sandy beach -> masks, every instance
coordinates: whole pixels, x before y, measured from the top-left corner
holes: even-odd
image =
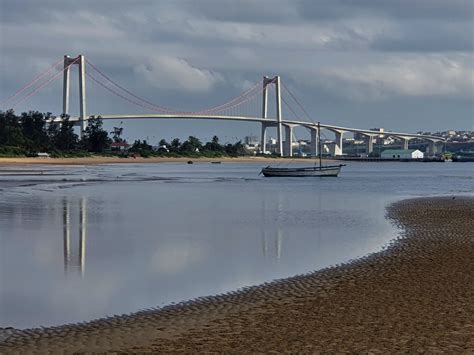
[[[138,353],[207,352],[321,352],[408,353],[423,352],[474,353],[474,198],[464,197],[413,198],[388,206],[387,215],[400,229],[400,235],[384,250],[353,262],[223,295],[201,299],[160,309],[143,311],[127,316],[119,316],[87,323],[50,328],[25,330],[3,330],[0,352],[6,354],[76,352]]]
[[[190,160],[194,162],[204,163],[220,161],[221,162],[238,162],[247,163],[251,162],[260,163],[266,163],[288,161],[309,162],[307,163],[313,164],[314,160],[309,159],[287,158],[251,157],[253,156],[232,158],[228,157],[211,158],[169,157],[156,157],[144,158],[140,157],[134,158],[131,157],[127,158],[99,156],[90,156],[92,157],[76,158],[34,158],[20,157],[4,158],[0,157],[0,166],[23,165],[83,165],[106,164],[138,164],[147,163],[151,164],[169,162],[180,162],[185,163]],[[325,162],[329,162],[329,160],[325,160]]]

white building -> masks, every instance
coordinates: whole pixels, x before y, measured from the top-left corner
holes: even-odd
[[[409,149],[405,150],[401,149],[390,149],[382,151],[381,156],[382,159],[396,159],[394,160],[403,159],[423,159],[424,157],[424,153],[419,150]]]

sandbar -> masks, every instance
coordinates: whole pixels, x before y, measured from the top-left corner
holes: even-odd
[[[8,336],[0,344],[0,353],[89,352],[118,353],[165,353],[186,352],[251,353],[255,352],[328,353],[410,353],[423,352],[474,353],[474,198],[457,196],[410,199],[394,203],[387,208],[387,216],[400,230],[400,234],[383,250],[354,261],[317,271],[217,296],[199,299],[181,304],[79,324],[28,330],[8,330]]]

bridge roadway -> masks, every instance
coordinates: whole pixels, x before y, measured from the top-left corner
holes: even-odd
[[[373,138],[378,136],[393,137],[403,140],[405,149],[407,149],[409,140],[415,138],[426,140],[430,142],[430,153],[435,154],[439,149],[439,143],[445,141],[442,137],[409,133],[385,131],[378,131],[345,127],[320,123],[320,127],[328,130],[334,132],[336,137],[334,146],[333,155],[342,155],[342,136],[344,132],[359,133],[366,136],[367,150],[369,154],[373,149]],[[275,127],[279,124],[277,120],[269,118],[252,117],[197,114],[183,113],[181,114],[149,114],[127,115],[99,115],[104,120],[130,120],[153,119],[184,119],[211,120],[232,121],[255,122],[262,124],[262,143],[266,142],[266,127]],[[291,143],[292,131],[294,127],[304,127],[310,130],[311,134],[311,153],[316,155],[317,151],[316,135],[317,131],[317,124],[312,122],[292,120],[281,120],[281,124],[286,128],[286,144],[284,148],[284,155],[288,156],[292,156],[292,148]],[[80,123],[81,121],[80,117],[71,117],[69,121]],[[59,116],[52,121],[59,122],[62,120]]]

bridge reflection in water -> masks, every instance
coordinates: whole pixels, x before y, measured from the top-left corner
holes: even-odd
[[[262,199],[261,218],[262,223],[260,223],[261,229],[262,255],[264,260],[268,258],[272,258],[279,264],[282,255],[282,251],[284,236],[282,216],[284,206],[283,203],[282,196],[278,193],[276,220],[273,226],[265,225],[265,221],[272,220],[267,214],[268,211],[266,198]]]
[[[74,272],[76,270],[80,273],[81,277],[84,276],[85,268],[86,249],[87,229],[87,198],[83,196],[79,202],[78,234],[75,239],[75,233],[71,233],[71,203],[65,198],[63,198],[63,242],[64,264],[64,269],[66,273]],[[75,249],[74,244],[78,247]],[[74,240],[78,240],[75,243]]]
[[[63,196],[62,203],[63,243],[63,254],[64,270],[66,274],[74,273],[78,272],[82,278],[85,273],[87,238],[87,197],[83,196],[79,200],[73,201]],[[267,260],[269,257],[279,263],[282,256],[283,242],[285,234],[282,226],[283,202],[279,196],[277,207],[276,225],[272,228],[268,228],[262,224],[261,232],[262,254],[263,259]],[[266,221],[269,217],[265,214],[268,211],[265,200],[262,201],[262,220]]]

